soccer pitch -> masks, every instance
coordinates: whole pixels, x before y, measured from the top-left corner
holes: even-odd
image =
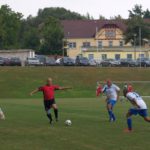
[[[105,80],[109,78],[113,81],[118,81],[117,84],[122,88],[125,82],[128,81],[133,84],[134,89],[142,95],[146,96],[150,96],[150,84],[149,79],[150,69],[146,68],[106,68],[84,67],[6,67],[2,67],[0,70],[0,105],[6,116],[6,121],[0,121],[0,150],[146,150],[150,149],[149,139],[150,137],[150,128],[149,123],[144,122],[143,118],[137,117],[133,117],[133,126],[134,132],[128,134],[123,132],[124,128],[127,128],[125,114],[131,106],[131,104],[125,101],[116,103],[115,110],[114,109],[117,119],[116,123],[108,123],[108,115],[105,106],[105,101],[103,97],[95,98],[96,82]],[[48,77],[53,77],[54,83],[63,86],[72,86],[73,90],[63,91],[56,91],[56,101],[59,107],[59,122],[54,124],[54,126],[50,126],[44,110],[42,96],[42,92],[32,97],[29,96],[29,92],[38,87],[45,84],[45,79]],[[69,118],[73,123],[71,127],[66,127],[64,123]],[[146,101],[149,109],[150,107],[150,101],[147,97]]]
[[[47,118],[44,111],[43,106],[42,99],[6,99],[0,100],[0,104],[4,111],[6,116],[6,120],[0,122],[0,150],[146,150],[150,149],[149,139],[150,137],[150,128],[149,123],[144,122],[142,118],[138,117],[133,117],[134,133],[124,133],[123,130],[126,126],[126,122],[125,115],[128,109],[131,106],[129,102],[124,101],[122,102],[118,102],[115,108],[115,113],[117,117],[117,121],[114,123],[108,123],[108,115],[105,109],[105,102],[104,98],[100,97],[101,98],[71,98],[63,99],[59,98],[56,100],[59,107],[59,113],[60,121],[52,126],[49,125]],[[63,122],[67,119],[71,119],[73,123],[71,127],[66,127]],[[146,99],[149,109],[150,107],[150,100]]]

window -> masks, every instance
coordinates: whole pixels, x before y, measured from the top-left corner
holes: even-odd
[[[101,48],[103,47],[103,45],[102,41],[98,41],[98,47]]]
[[[113,45],[113,41],[109,41],[109,47],[112,47]]]
[[[139,54],[139,58],[144,58],[146,56],[143,54]]]
[[[94,59],[94,55],[93,54],[89,54],[88,56],[89,60]]]
[[[125,46],[124,45],[123,41],[120,41],[119,46],[121,47]]]
[[[105,33],[106,38],[110,38],[108,39],[112,38],[110,39],[115,38],[116,34],[117,33],[113,30],[106,30]]]
[[[74,49],[72,48],[76,48],[76,42],[70,42],[69,44],[69,48]]]
[[[120,60],[120,54],[115,54],[115,60]]]
[[[127,59],[132,59],[132,54],[127,54]]]
[[[107,58],[107,54],[102,54],[101,57],[102,55],[102,60],[106,60]]]
[[[84,48],[89,47],[90,47],[90,42],[83,42],[83,47],[86,47]]]

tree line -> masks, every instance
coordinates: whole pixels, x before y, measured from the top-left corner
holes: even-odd
[[[4,50],[9,49],[34,49],[37,53],[42,54],[62,54],[63,41],[64,35],[63,28],[61,25],[61,20],[66,20],[64,19],[71,20],[84,20],[93,19],[93,17],[89,15],[89,13],[85,16],[78,13],[69,11],[64,8],[51,8],[39,9],[37,16],[34,17],[30,15],[25,19],[24,19],[22,14],[14,11],[7,5],[2,5],[0,9],[0,49]],[[143,21],[146,19],[150,19],[150,13],[149,9],[145,10],[146,11],[143,10],[141,5],[135,5],[133,9],[129,11],[129,17],[126,22],[127,26],[127,31],[125,34],[125,38],[126,42],[128,42],[132,40],[134,35],[138,36],[139,32],[139,28],[141,28],[142,32],[142,38],[145,39],[150,39],[150,26],[149,22]],[[117,16],[111,17],[111,19],[119,20],[123,20],[123,18],[119,15]],[[99,19],[103,20],[107,19],[101,15]]]
[[[24,19],[22,14],[17,12],[15,12],[7,5],[2,5],[0,9],[0,49],[19,49],[17,48],[24,49],[32,49],[36,50],[37,53],[44,54],[61,54],[62,52],[62,44],[63,46],[62,39],[64,38],[64,34],[63,29],[61,25],[61,20],[68,19],[87,19],[86,17],[74,12],[72,12],[63,8],[50,8],[40,9],[36,17],[31,16],[31,15]]]

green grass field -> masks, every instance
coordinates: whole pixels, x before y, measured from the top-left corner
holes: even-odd
[[[72,86],[74,89],[67,92],[58,92],[58,94],[56,94],[56,97],[65,98],[76,98],[95,97],[95,92],[96,82],[100,80],[101,81],[103,81],[109,78],[115,81],[130,81],[132,84],[132,81],[149,81],[150,79],[150,69],[148,68],[106,68],[84,67],[28,67],[24,68],[20,67],[1,67],[0,70],[0,98],[30,98],[28,93],[33,89],[34,89],[44,84],[47,77],[51,77],[54,79],[54,83],[57,84],[64,86]],[[143,83],[135,83],[133,84],[136,90],[137,90],[143,95],[150,95],[149,92],[150,94],[149,86],[150,88],[150,82],[147,82]],[[42,94],[38,94],[35,98],[40,98]],[[123,82],[118,86],[122,87],[124,82]]]
[[[107,113],[105,110],[105,101],[101,98],[97,99],[93,98],[72,98],[64,99],[58,98],[57,102],[59,106],[60,120],[57,124],[56,122],[53,127],[49,125],[43,109],[42,100],[38,99],[12,99],[0,100],[0,103],[6,114],[6,120],[0,122],[0,149],[3,150],[146,150],[150,149],[149,139],[150,137],[150,125],[142,120],[142,118],[138,117],[133,117],[134,131],[135,132],[127,134],[122,131],[126,127],[125,114],[130,106],[129,102],[119,102],[116,106],[115,112],[117,117],[117,122],[113,123],[109,123]],[[63,122],[67,119],[71,119],[74,124],[70,127],[66,127]],[[147,100],[148,105],[150,106],[150,101]]]
[[[125,81],[132,83],[132,81],[150,81],[150,69],[142,68],[107,68],[77,67],[31,67],[27,68],[15,67],[0,67],[0,106],[6,114],[6,121],[0,121],[0,150],[149,150],[150,148],[149,140],[150,136],[150,126],[139,117],[133,117],[134,132],[130,134],[123,133],[123,130],[126,126],[125,114],[131,105],[125,101],[123,103],[119,102],[116,106],[115,111],[117,118],[117,122],[113,123],[108,123],[108,115],[105,109],[105,102],[103,97],[95,98],[95,93],[96,83],[98,80],[103,81],[109,78],[115,81],[121,81],[118,86],[122,87]],[[44,112],[42,98],[42,94],[40,93],[32,97],[28,96],[30,91],[44,84],[47,77],[51,77],[54,79],[54,83],[65,86],[72,86],[73,90],[63,91],[57,91],[56,94],[57,101],[59,108],[60,121],[53,126],[50,126]],[[150,95],[150,82],[133,83],[134,88],[142,95]],[[66,119],[71,119],[74,124],[70,127],[66,127],[64,123]],[[146,101],[150,109],[150,99],[146,99]]]

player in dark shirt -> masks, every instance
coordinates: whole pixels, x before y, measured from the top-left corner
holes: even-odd
[[[36,89],[30,93],[31,96],[36,93],[41,91],[42,92],[43,92],[44,101],[44,105],[46,113],[47,113],[47,117],[49,118],[50,122],[51,125],[53,120],[52,118],[50,109],[53,108],[54,110],[55,118],[57,122],[58,120],[58,108],[55,101],[55,91],[58,90],[63,90],[72,89],[69,87],[61,87],[57,85],[53,85],[52,80],[53,79],[49,78],[47,80],[47,84]]]

